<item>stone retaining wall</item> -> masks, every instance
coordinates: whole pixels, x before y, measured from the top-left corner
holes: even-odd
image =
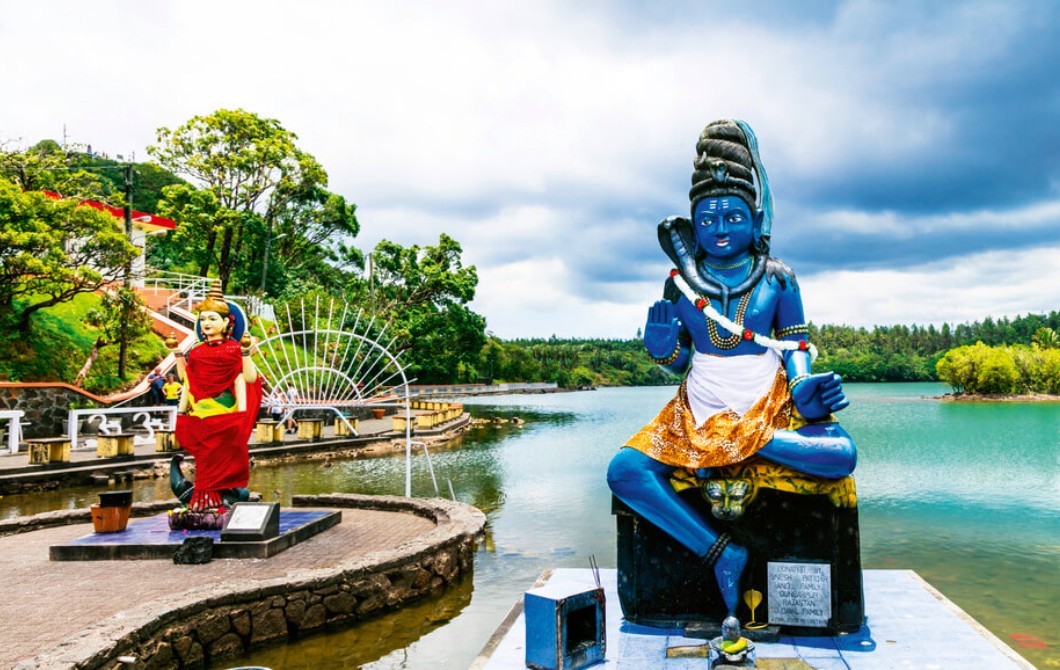
[[[65,434],[64,423],[68,417],[71,406],[80,407],[107,407],[103,399],[66,384],[23,383],[0,382],[0,409],[21,410],[25,412],[23,419],[23,438],[35,438],[50,437]],[[149,405],[150,397],[147,393],[127,401],[123,406],[128,407],[139,407]]]
[[[374,617],[438,591],[472,570],[474,548],[485,524],[485,516],[474,507],[444,500],[336,494],[321,496],[295,496],[294,506],[367,509],[406,512],[433,520],[437,527],[416,540],[329,568],[290,572],[286,578],[260,581],[248,580],[228,582],[225,586],[196,589],[119,613],[70,639],[52,651],[16,666],[16,670],[54,668],[163,670],[207,667],[210,662],[254,647]]]

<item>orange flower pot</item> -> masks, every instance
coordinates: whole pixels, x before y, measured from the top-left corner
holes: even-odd
[[[101,507],[99,503],[95,503],[90,506],[94,530],[97,533],[103,533],[120,532],[125,530],[128,522],[131,511],[131,505],[121,506]]]
[[[385,415],[385,409],[373,409],[372,411],[374,419],[383,419]]]

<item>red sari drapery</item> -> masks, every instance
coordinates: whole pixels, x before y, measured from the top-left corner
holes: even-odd
[[[262,388],[260,376],[253,384],[247,384],[247,410],[202,417],[182,413],[177,418],[176,437],[180,445],[196,459],[196,479],[190,507],[216,506],[220,501],[220,490],[246,487],[249,481],[249,464],[248,443],[260,408]],[[226,391],[232,392],[235,380],[242,372],[242,357],[240,343],[227,338],[218,344],[204,343],[193,348],[187,355],[186,368],[188,391],[195,400],[218,397]]]

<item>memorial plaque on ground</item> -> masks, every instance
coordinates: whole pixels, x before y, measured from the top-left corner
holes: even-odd
[[[223,528],[220,536],[222,541],[260,541],[275,537],[279,532],[279,503],[258,503],[242,502],[235,504]]]
[[[799,626],[826,627],[831,616],[831,565],[825,563],[768,562],[768,619],[770,623]]]

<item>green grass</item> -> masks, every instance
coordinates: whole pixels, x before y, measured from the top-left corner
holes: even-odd
[[[8,323],[0,326],[0,379],[11,381],[36,382],[64,382],[72,384],[88,357],[97,336],[95,330],[84,325],[84,318],[88,311],[100,304],[100,296],[93,294],[80,294],[70,301],[36,312],[31,319],[28,338]],[[137,381],[167,354],[161,340],[156,335],[150,334],[131,342],[128,352],[125,379],[119,379],[117,374],[119,347],[115,345],[104,347],[82,385],[85,390],[102,395],[117,392]]]

